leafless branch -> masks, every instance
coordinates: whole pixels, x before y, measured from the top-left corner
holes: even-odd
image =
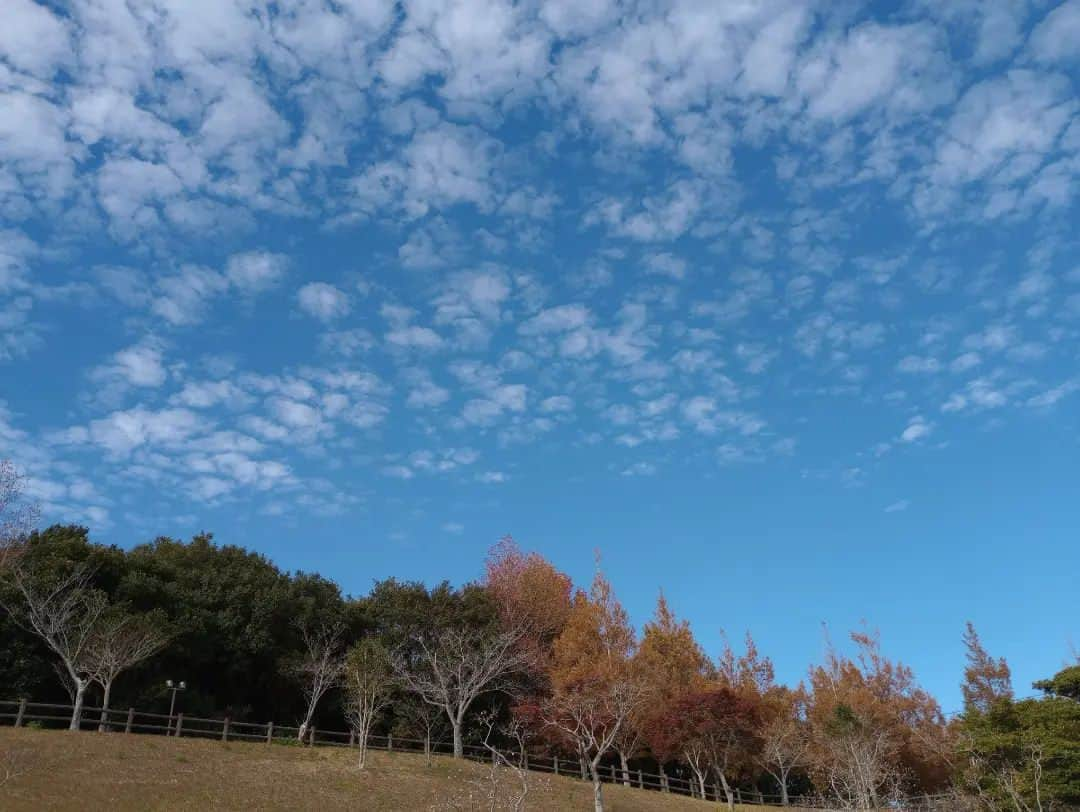
[[[0,788],[27,772],[31,762],[29,751],[13,744],[0,749]]]
[[[327,692],[341,683],[345,667],[342,645],[343,627],[341,623],[323,625],[298,624],[304,644],[304,651],[299,659],[288,670],[301,686],[307,703],[304,717],[298,729],[298,739],[303,741],[309,729],[319,702]]]
[[[154,624],[148,617],[117,613],[111,615],[106,613],[99,622],[89,641],[86,659],[91,678],[103,688],[103,697],[99,731],[107,730],[112,686],[121,673],[158,653],[167,643],[169,638],[165,631]]]
[[[520,812],[524,810],[530,787],[527,753],[528,729],[518,720],[513,720],[506,725],[498,726],[501,733],[514,743],[514,752],[510,755],[491,744],[491,738],[497,727],[491,713],[484,713],[479,720],[484,733],[482,744],[492,756],[488,779],[491,787],[488,795],[490,812],[495,812],[500,803],[500,776],[507,770],[511,771],[515,779],[516,788],[510,792],[507,800],[509,807],[514,812]]]
[[[644,699],[643,685],[632,679],[615,679],[581,684],[558,690],[540,705],[540,714],[544,725],[560,733],[575,749],[588,766],[593,784],[595,809],[600,812],[604,809],[599,766],[604,756],[613,746],[623,726]]]
[[[358,738],[359,754],[358,765],[362,770],[366,763],[367,743],[371,729],[377,717],[388,703],[395,683],[388,653],[383,646],[373,639],[368,639],[355,646],[348,654],[344,669],[344,685],[346,697],[346,717]]]
[[[75,689],[74,704],[70,727],[74,731],[79,728],[84,693],[93,675],[89,654],[91,640],[107,604],[104,594],[89,588],[93,569],[85,564],[78,565],[67,575],[52,580],[36,571],[23,557],[10,563],[8,575],[19,599],[4,606],[17,624],[38,637],[57,655]]]
[[[393,659],[393,668],[401,684],[429,704],[441,708],[446,714],[453,731],[455,758],[463,757],[462,728],[465,716],[475,700],[484,693],[509,689],[508,677],[526,665],[528,655],[517,646],[520,632],[488,632],[465,628],[448,628],[434,634],[415,637],[416,651],[413,655],[400,649]]]
[[[25,479],[10,460],[2,459],[0,463],[0,572],[17,557],[21,551],[27,535],[39,516],[36,506],[25,499]]]

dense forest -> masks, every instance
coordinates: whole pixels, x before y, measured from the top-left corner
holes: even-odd
[[[292,723],[452,739],[457,746],[489,734],[495,719],[501,735],[528,730],[528,747],[577,759],[594,775],[603,768],[675,771],[723,787],[726,794],[817,797],[848,808],[871,808],[893,798],[953,793],[958,807],[993,809],[1066,808],[1080,804],[1080,664],[1036,684],[1043,698],[1015,700],[1007,663],[987,654],[970,625],[965,635],[969,664],[962,678],[965,710],[949,721],[908,668],[885,657],[874,634],[854,632],[854,658],[831,649],[798,686],[781,686],[751,637],[711,660],[660,595],[653,618],[637,633],[600,570],[589,588],[579,588],[539,554],[522,552],[509,538],[492,548],[482,580],[459,587],[388,580],[377,582],[366,596],[349,596],[320,574],[283,572],[261,555],[199,535],[187,542],[162,537],[129,550],[92,542],[85,527],[55,526],[25,536],[11,552],[0,592],[5,611],[0,623],[0,697],[67,701],[84,675],[90,705],[101,700],[103,682],[90,664],[66,670],[56,644],[34,626],[26,604],[65,594],[75,615],[90,612],[86,652],[66,655],[89,661],[96,637],[149,643],[127,668],[113,669],[110,702],[115,707],[168,710],[167,679],[186,681],[182,709],[194,715]],[[460,682],[439,693],[449,663]]]

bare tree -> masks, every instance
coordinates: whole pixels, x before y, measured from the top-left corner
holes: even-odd
[[[9,746],[0,747],[0,790],[9,782],[14,780],[27,772],[32,762],[31,751],[11,743]]]
[[[419,735],[423,738],[425,759],[428,766],[432,765],[433,743],[444,734],[447,728],[446,714],[441,707],[431,705],[415,695],[408,694],[394,705],[394,714],[406,735]]]
[[[307,703],[304,717],[298,729],[298,740],[302,742],[307,734],[319,702],[328,691],[339,685],[344,672],[345,664],[342,648],[343,627],[340,623],[313,625],[305,623],[298,625],[305,649],[298,661],[290,666],[289,671],[296,681],[300,683]]]
[[[358,765],[362,770],[365,766],[368,740],[372,725],[389,700],[395,683],[389,653],[382,644],[372,637],[363,640],[350,650],[345,661],[344,682],[346,697],[346,716],[357,737],[359,749]]]
[[[489,812],[495,812],[500,805],[501,774],[508,770],[513,774],[515,781],[515,788],[510,791],[506,803],[513,812],[523,812],[530,789],[530,778],[527,760],[528,729],[522,721],[515,719],[504,725],[497,726],[503,736],[513,742],[514,750],[509,754],[495,747],[491,742],[491,738],[497,727],[491,714],[486,712],[479,720],[484,733],[482,744],[491,756],[489,776],[489,785],[488,800]]]
[[[790,773],[794,770],[807,765],[811,746],[811,742],[807,723],[799,716],[798,697],[782,697],[775,704],[761,730],[761,750],[757,757],[762,767],[779,784],[782,806],[790,806],[788,789]]]
[[[113,684],[121,673],[158,653],[167,643],[168,635],[155,621],[153,615],[133,615],[117,612],[104,614],[89,641],[87,656],[87,666],[93,680],[103,688],[103,698],[98,730],[103,732],[108,729],[108,714]]]
[[[876,809],[891,797],[898,796],[903,777],[896,759],[896,744],[886,727],[861,718],[842,705],[840,710],[818,743],[816,757],[818,769],[824,776],[834,801],[842,804],[842,808],[865,810]]]
[[[21,549],[24,540],[36,520],[37,514],[36,507],[25,500],[25,480],[10,460],[2,459],[0,463],[0,573],[12,561]]]
[[[1019,761],[995,764],[972,746],[969,737],[964,736],[958,749],[965,757],[967,769],[962,773],[962,780],[955,789],[956,808],[983,810],[991,812],[1007,808],[1017,812],[1043,812],[1047,809],[1058,809],[1051,800],[1044,806],[1043,795],[1044,750],[1039,744],[1027,744],[1021,748]]]
[[[642,702],[643,690],[640,682],[630,679],[617,679],[579,684],[558,690],[541,703],[540,715],[544,725],[557,731],[572,744],[587,767],[593,786],[595,812],[604,812],[601,776],[598,768],[603,758],[613,747],[623,726]]]
[[[631,780],[629,766],[629,761],[638,753],[642,746],[644,738],[641,727],[637,718],[638,714],[633,714],[620,728],[619,732],[614,741],[614,748],[619,757],[622,780],[624,786],[631,787]]]
[[[482,694],[508,688],[506,677],[522,668],[527,663],[527,655],[517,644],[520,635],[516,632],[485,632],[464,628],[448,628],[429,636],[423,635],[415,638],[416,650],[412,654],[400,650],[393,659],[393,667],[401,684],[431,705],[439,707],[445,712],[452,729],[454,758],[463,758],[463,725],[466,714],[475,700]]]
[[[88,586],[94,570],[84,564],[78,565],[67,575],[54,580],[47,579],[32,571],[24,560],[17,560],[10,568],[10,579],[20,599],[5,607],[18,624],[41,639],[59,658],[73,690],[73,709],[69,730],[79,730],[85,693],[94,673],[90,654],[91,642],[107,603],[104,595]]]

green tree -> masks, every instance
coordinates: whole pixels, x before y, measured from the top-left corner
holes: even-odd
[[[1080,807],[1080,703],[1069,695],[1076,689],[1078,666],[1063,670],[1050,679],[1035,684],[1047,694],[1044,698],[1015,701],[1009,698],[1001,698],[985,711],[975,707],[967,708],[959,721],[960,779],[969,793],[1004,808],[1061,808],[1070,809]]]
[[[1066,698],[1080,702],[1080,665],[1075,665],[1061,670],[1052,678],[1035,682],[1032,686],[1050,696]]]

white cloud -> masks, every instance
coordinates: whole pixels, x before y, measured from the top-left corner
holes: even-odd
[[[348,313],[351,307],[348,295],[337,287],[323,282],[305,284],[297,293],[297,301],[301,309],[309,315],[322,321],[332,321],[342,317]]]
[[[1029,41],[1029,47],[1037,59],[1044,62],[1066,64],[1080,60],[1077,45],[1080,40],[1080,0],[1067,0],[1048,13],[1032,32]]]
[[[906,499],[901,499],[889,504],[889,505],[884,508],[884,513],[891,513],[902,512],[906,510],[910,507],[910,501]]]
[[[564,413],[572,411],[574,407],[574,402],[569,396],[553,396],[544,399],[540,402],[538,407],[541,412],[548,413]]]
[[[617,235],[645,242],[673,240],[688,231],[696,220],[705,204],[702,188],[697,182],[680,180],[671,184],[664,194],[649,196],[642,201],[640,206],[627,206],[626,202],[616,199],[609,199],[600,204],[587,218],[586,223],[604,223]]]
[[[645,268],[650,273],[668,277],[679,281],[685,277],[687,264],[684,260],[669,253],[663,252],[645,257]]]
[[[544,310],[527,320],[519,326],[518,332],[525,336],[542,335],[557,332],[564,332],[584,326],[589,321],[589,310],[584,305],[576,304],[569,304],[552,307]]]
[[[177,403],[186,407],[206,409],[221,405],[225,405],[231,408],[242,408],[248,406],[252,401],[251,396],[240,387],[228,380],[218,381],[199,381],[187,382],[183,387],[172,399]]]
[[[1051,407],[1067,397],[1080,390],[1080,381],[1074,379],[1066,381],[1039,394],[1029,398],[1027,402],[1028,405],[1035,408],[1046,408]]]
[[[71,55],[67,26],[44,6],[29,0],[5,0],[4,25],[0,27],[0,55],[18,69],[31,73],[41,79],[48,80],[58,67],[70,61]]]
[[[901,359],[897,365],[897,369],[901,372],[912,374],[929,373],[935,373],[940,371],[942,367],[941,363],[935,358],[910,355]]]
[[[140,406],[129,410],[114,412],[103,418],[91,421],[86,427],[75,427],[67,430],[59,437],[61,441],[76,444],[93,443],[113,456],[126,456],[136,449],[146,446],[159,446],[175,449],[189,439],[208,430],[213,424],[190,410],[179,408],[172,408],[155,411]]]
[[[186,266],[178,273],[159,280],[155,286],[156,292],[150,305],[153,313],[175,326],[182,326],[197,323],[205,317],[210,301],[225,291],[228,286],[224,277],[209,269],[196,266]]]
[[[990,378],[979,378],[969,382],[963,391],[953,393],[941,407],[943,412],[959,412],[967,410],[977,411],[1002,407],[1008,403],[1008,395],[1003,391]]]
[[[415,349],[425,351],[439,350],[444,344],[442,337],[432,329],[420,326],[411,325],[389,331],[384,339],[392,346],[404,349]]]
[[[933,425],[920,416],[916,416],[910,420],[909,424],[900,435],[899,440],[905,443],[914,443],[928,436],[933,430]]]
[[[940,36],[932,27],[922,24],[891,26],[867,23],[850,30],[843,39],[829,41],[814,51],[809,59],[800,66],[797,82],[798,89],[808,100],[808,110],[813,117],[843,121],[878,103],[887,109],[908,112],[931,108],[948,100],[951,93],[949,77],[940,54],[943,47]]]
[[[241,291],[251,293],[263,291],[276,286],[285,276],[288,266],[288,260],[284,255],[261,251],[252,251],[231,256],[226,267],[226,275],[232,284]]]
[[[938,144],[936,158],[925,183],[914,198],[916,209],[925,216],[938,216],[968,197],[983,217],[994,218],[1048,202],[1063,204],[1071,197],[1071,192],[1055,189],[1046,163],[1052,156],[1056,142],[1080,106],[1066,77],[1027,70],[1012,70],[1004,76],[988,79],[970,88],[955,107],[948,125]],[[983,184],[980,194],[971,197],[970,184]]]
[[[450,394],[447,389],[434,383],[429,374],[421,370],[411,371],[405,376],[410,388],[405,403],[411,408],[421,409],[438,407],[450,399]]]
[[[160,387],[167,379],[168,373],[163,363],[163,355],[160,345],[151,338],[143,342],[121,350],[114,354],[109,363],[98,367],[91,372],[91,378],[100,384],[124,384],[135,387],[152,388]]]

